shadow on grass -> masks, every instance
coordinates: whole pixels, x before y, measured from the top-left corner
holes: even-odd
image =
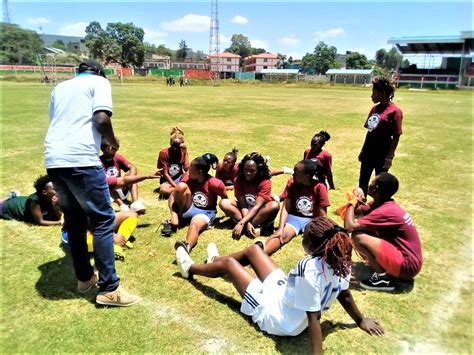
[[[274,341],[277,350],[282,353],[306,353],[308,349],[309,345],[308,330],[303,331],[300,335],[294,337],[288,336],[280,336],[272,335],[262,332],[258,326],[252,322],[252,318],[240,312],[241,302],[237,301],[233,298],[221,293],[213,288],[205,285],[198,281],[194,280],[190,280],[190,282],[194,287],[205,295],[229,307],[233,311],[238,314],[246,320],[250,326],[254,327],[255,330],[260,332]],[[335,323],[331,321],[325,320],[321,324],[323,339],[329,334],[335,331],[346,329],[358,328],[354,322],[349,324],[339,322]]]
[[[230,233],[233,229],[235,225],[235,223],[231,218],[225,217],[218,217],[214,220],[213,227],[213,228],[218,229],[225,229],[230,231]]]
[[[359,280],[366,280],[370,278],[373,274],[373,270],[367,265],[363,262],[354,262],[352,269],[352,277],[350,283],[350,288],[353,290],[365,291],[369,291],[360,286]],[[413,291],[414,287],[414,280],[408,280],[394,279],[395,291],[372,291],[375,292],[387,292],[395,294],[406,293]]]
[[[75,288],[77,282],[70,255],[67,252],[64,257],[38,266],[38,270],[42,273],[41,274],[35,286],[39,294],[44,298],[51,300],[58,300],[82,298],[89,298],[89,294],[82,295],[76,292]],[[91,303],[95,300],[91,299]]]

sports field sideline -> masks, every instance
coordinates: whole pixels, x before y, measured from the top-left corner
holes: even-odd
[[[295,338],[281,338],[264,335],[239,313],[240,298],[228,280],[197,278],[191,283],[182,279],[177,270],[173,246],[175,239],[184,239],[186,228],[167,240],[155,231],[168,213],[166,201],[159,201],[153,191],[159,182],[146,181],[140,184],[140,196],[149,208],[135,233],[135,248],[126,252],[126,261],[117,263],[118,272],[126,288],[144,297],[143,303],[129,309],[95,308],[93,295],[84,297],[75,292],[75,281],[70,260],[59,247],[60,228],[28,226],[20,222],[2,220],[1,256],[2,349],[5,353],[22,352],[264,352],[298,353],[307,351],[307,331]],[[413,217],[423,243],[424,265],[412,292],[394,294],[365,291],[353,283],[354,298],[365,315],[379,319],[386,331],[385,338],[372,338],[356,328],[340,306],[336,305],[322,319],[325,352],[437,352],[472,353],[472,93],[460,91],[410,91],[403,89],[396,92],[395,101],[404,112],[404,129],[391,172],[400,179],[400,190],[394,197]],[[371,105],[369,88],[262,86],[249,85],[169,87],[155,83],[113,83],[114,108],[113,125],[121,144],[120,151],[143,173],[154,171],[159,150],[168,145],[170,128],[177,125],[184,130],[190,159],[209,151],[220,157],[237,145],[240,157],[254,150],[270,156],[272,167],[293,166],[302,156],[314,133],[327,129],[332,138],[324,147],[332,153],[334,181],[338,190],[330,192],[329,218],[342,222],[333,210],[344,201],[344,193],[357,184],[359,166],[357,157],[365,135],[363,124]],[[13,190],[30,194],[34,178],[44,173],[43,142],[48,124],[47,106],[52,87],[38,84],[3,82],[2,123],[1,195]],[[230,229],[217,226],[202,235],[192,255],[198,263],[205,259],[207,242],[214,241],[223,255],[254,243],[250,239],[232,240]],[[273,256],[286,273],[301,256],[300,238],[295,240]],[[288,174],[273,179],[274,192],[283,188]],[[354,272],[368,272],[355,258]]]

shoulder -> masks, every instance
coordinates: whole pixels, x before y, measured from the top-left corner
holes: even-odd
[[[31,194],[27,197],[27,199],[33,201],[38,202],[40,201],[40,197],[36,192]]]

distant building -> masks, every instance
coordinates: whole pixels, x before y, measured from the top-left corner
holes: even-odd
[[[211,71],[214,72],[218,71],[222,73],[224,72],[234,73],[239,71],[240,56],[236,54],[228,52],[224,52],[217,54],[212,54],[209,56],[210,68]]]
[[[207,59],[201,58],[197,59],[193,58],[186,58],[183,60],[178,60],[171,62],[171,68],[174,69],[199,69],[206,70],[208,66],[207,61]]]
[[[143,67],[148,69],[152,68],[165,69],[170,69],[171,65],[171,60],[170,56],[159,55],[157,54],[147,54],[145,58],[143,65]]]
[[[276,54],[268,53],[263,53],[256,55],[252,55],[245,58],[243,71],[247,72],[251,72],[260,73],[262,69],[276,69],[278,62],[278,57]]]

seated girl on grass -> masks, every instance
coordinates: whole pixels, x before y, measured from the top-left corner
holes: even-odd
[[[222,162],[217,165],[215,177],[222,181],[228,191],[234,189],[234,181],[237,175],[238,170],[238,166],[236,165],[238,149],[234,147],[230,152],[226,153],[224,157]]]

